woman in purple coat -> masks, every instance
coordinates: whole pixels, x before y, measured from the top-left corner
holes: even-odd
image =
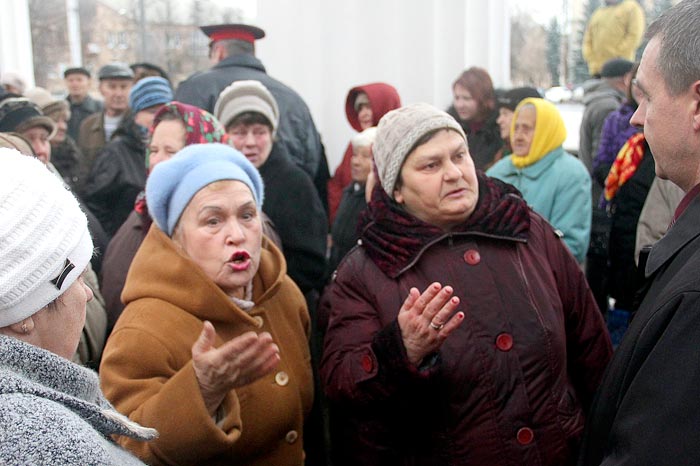
[[[365,214],[360,246],[352,250],[340,264],[329,290],[330,312],[320,373],[328,395],[345,418],[346,430],[340,464],[483,465],[555,466],[574,462],[587,409],[612,353],[610,341],[580,267],[552,226],[531,210],[514,187],[476,172],[462,127],[448,114],[423,103],[388,112],[379,124],[373,150],[379,180]]]

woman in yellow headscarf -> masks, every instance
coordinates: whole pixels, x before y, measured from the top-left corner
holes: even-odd
[[[578,159],[564,151],[562,145],[566,137],[565,125],[557,108],[547,100],[536,98],[526,98],[516,108],[511,127],[510,137],[513,154],[502,159],[487,171],[488,175],[512,184],[522,192],[524,198],[532,208],[546,219],[563,235],[563,239],[579,263],[583,262],[588,247],[591,222],[591,179],[585,167]]]

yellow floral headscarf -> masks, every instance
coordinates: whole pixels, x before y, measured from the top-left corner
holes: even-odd
[[[513,139],[515,124],[520,111],[523,106],[529,104],[535,106],[536,116],[534,134],[529,153],[524,156],[516,156],[514,153],[511,158],[513,165],[517,168],[522,168],[533,164],[541,159],[546,155],[563,144],[567,135],[564,122],[556,106],[548,101],[540,98],[526,98],[519,103],[515,110],[511,124],[510,135],[511,140]]]

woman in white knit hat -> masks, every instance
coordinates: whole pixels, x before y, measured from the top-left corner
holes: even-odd
[[[0,433],[0,464],[49,464],[53,465],[104,464],[125,465],[142,463],[111,440],[111,435],[124,435],[143,440],[154,438],[157,432],[137,425],[116,412],[100,392],[97,375],[92,371],[69,361],[76,351],[85,319],[86,305],[93,293],[81,278],[94,251],[87,225],[87,220],[76,199],[42,163],[11,149],[0,150]]]
[[[571,464],[583,429],[584,415],[613,350],[603,321],[578,265],[552,227],[532,210],[513,187],[475,171],[463,129],[451,116],[427,104],[415,104],[387,113],[379,123],[373,149],[378,179],[361,225],[361,246],[352,250],[341,263],[329,291],[331,309],[321,370],[326,392],[340,410],[333,412],[347,428],[340,438],[340,465],[349,464],[494,464],[549,466]]]

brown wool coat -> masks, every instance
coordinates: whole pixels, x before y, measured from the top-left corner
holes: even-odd
[[[253,281],[255,307],[247,313],[241,310],[159,229],[153,224],[133,261],[122,296],[127,305],[107,343],[100,371],[104,393],[118,410],[143,425],[156,428],[161,437],[148,443],[122,438],[119,442],[149,464],[178,464],[303,465],[302,433],[304,417],[310,411],[313,395],[312,379],[308,346],[309,318],[303,296],[286,274],[284,258],[277,248],[264,240],[259,270]],[[230,392],[223,404],[224,416],[218,424],[209,416],[201,397],[191,361],[191,347],[200,334],[204,319],[215,325],[219,345],[247,331],[268,331],[280,349],[281,361],[271,374],[247,386]]]
[[[106,142],[104,123],[104,112],[98,112],[87,117],[81,124],[78,136],[77,143],[83,154],[86,165],[86,170],[88,175],[99,151],[105,146]]]

